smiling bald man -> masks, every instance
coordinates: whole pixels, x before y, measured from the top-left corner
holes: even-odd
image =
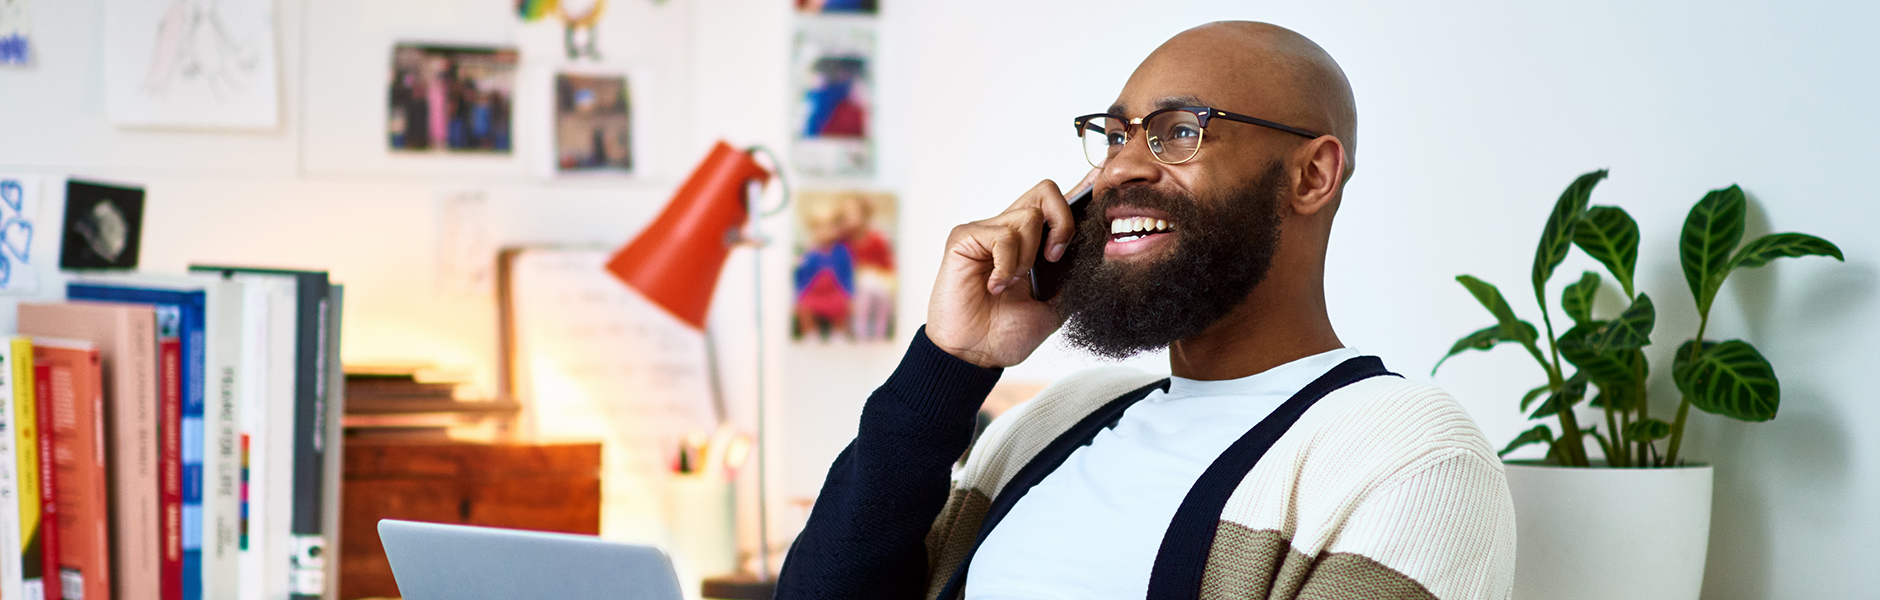
[[[1343,346],[1330,324],[1324,301],[1324,264],[1332,224],[1356,158],[1356,106],[1343,71],[1321,47],[1294,32],[1268,24],[1224,21],[1186,31],[1162,45],[1135,71],[1109,111],[1074,119],[1093,169],[1094,199],[1079,222],[1054,182],[1042,181],[1000,215],[953,229],[934,288],[927,321],[896,372],[867,400],[856,439],[838,458],[780,576],[776,598],[1040,599],[1147,598],[1503,599],[1510,596],[1514,569],[1514,514],[1499,459],[1465,412],[1443,391],[1390,374],[1379,359]],[[1004,415],[973,442],[975,414],[1005,367],[1020,363],[1059,327],[1071,345],[1111,359],[1168,348],[1172,378],[1112,366],[1073,375]],[[1037,302],[1025,277],[1041,247],[1045,261],[1077,254],[1057,298]],[[951,468],[972,443],[965,465]]]

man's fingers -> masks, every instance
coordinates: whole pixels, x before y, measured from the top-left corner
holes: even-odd
[[[987,233],[994,236],[992,246],[993,269],[988,281],[989,290],[996,294],[1002,291],[1031,267],[1042,237],[1041,224],[1043,220],[1040,209],[1034,208],[1009,211],[998,218],[998,222]]]
[[[1052,190],[1050,196],[1040,199],[1039,204],[1041,215],[1046,224],[1047,235],[1042,241],[1045,246],[1044,259],[1055,262],[1061,258],[1074,236],[1076,224],[1072,210],[1065,198]]]

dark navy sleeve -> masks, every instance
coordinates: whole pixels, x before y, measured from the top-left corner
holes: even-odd
[[[857,436],[833,463],[804,529],[791,548],[782,567],[775,598],[781,600],[838,599],[919,599],[925,595],[928,563],[924,540],[949,496],[951,467],[971,443],[977,413],[1003,370],[982,368],[943,352],[926,337],[922,327],[895,372],[870,396],[863,409]]]

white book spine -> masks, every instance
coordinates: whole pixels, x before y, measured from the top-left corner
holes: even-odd
[[[16,436],[17,416],[14,403],[14,386],[22,384],[14,380],[12,361],[16,359],[11,344],[0,343],[0,598],[24,598],[23,563],[22,515],[21,511],[18,460]]]
[[[205,439],[204,457],[203,546],[203,599],[220,600],[237,598],[239,591],[239,555],[241,527],[241,409],[244,399],[241,372],[246,301],[242,283],[204,276],[207,301],[205,313],[205,375],[208,380],[204,411]]]
[[[239,532],[238,571],[238,598],[242,600],[264,600],[268,599],[266,538],[262,525],[270,516],[267,509],[267,470],[266,452],[268,403],[273,391],[270,353],[274,344],[270,338],[274,331],[274,288],[258,283],[245,283],[243,291],[243,314],[239,387],[241,392],[240,431],[243,456],[243,486],[246,498],[246,517]]]
[[[265,459],[268,471],[266,501],[270,517],[263,523],[267,557],[267,600],[288,600],[291,587],[289,566],[293,554],[292,517],[293,504],[295,420],[299,297],[296,285],[290,281],[281,281],[273,304],[269,359],[271,368],[269,406],[266,427]]]

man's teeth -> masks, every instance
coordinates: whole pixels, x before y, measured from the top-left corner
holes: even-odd
[[[1163,232],[1171,230],[1169,224],[1164,220],[1145,217],[1131,217],[1125,218],[1113,219],[1111,231],[1112,235],[1140,232]]]

